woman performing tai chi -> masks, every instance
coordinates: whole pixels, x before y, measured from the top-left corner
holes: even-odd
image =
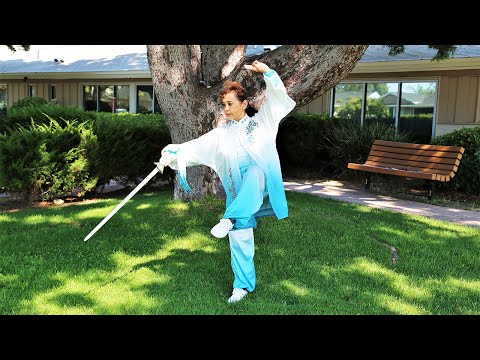
[[[254,235],[253,230],[257,225],[256,218],[275,215],[279,220],[288,217],[288,208],[283,183],[280,163],[276,146],[276,138],[280,121],[293,110],[296,104],[287,94],[285,86],[276,71],[259,61],[255,61],[250,65],[244,65],[245,69],[262,73],[266,86],[267,102],[252,116],[247,115],[248,100],[243,86],[237,82],[226,82],[220,94],[224,112],[228,122],[193,140],[180,144],[169,144],[162,150],[160,159],[157,165],[162,173],[165,166],[178,170],[180,184],[185,191],[191,191],[186,179],[186,166],[205,165],[213,169],[218,175],[226,193],[226,210],[220,222],[211,229],[211,234],[220,239],[228,235],[231,254],[231,264],[234,276],[233,291],[227,303],[235,303],[254,290],[256,285],[256,274],[254,264]]]

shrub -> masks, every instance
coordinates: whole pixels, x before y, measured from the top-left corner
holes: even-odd
[[[60,125],[56,120],[50,118],[50,123],[39,125],[33,123],[28,127],[19,126],[16,131],[12,131],[8,134],[0,134],[0,185],[10,191],[22,192],[32,200],[46,200],[56,197],[73,193],[79,195],[95,186],[97,182],[96,178],[89,175],[96,146],[96,138],[91,128],[91,124],[72,121]]]
[[[432,134],[433,114],[420,114],[418,115],[402,115],[399,120],[399,129],[406,132],[410,133],[412,137],[412,141],[417,143],[430,144],[432,139]]]
[[[325,114],[320,115],[295,112],[291,114],[280,124],[277,136],[277,148],[282,167],[288,169],[289,167],[304,168],[318,168],[329,161],[328,155],[323,149],[319,147],[319,141],[324,136],[330,117]]]
[[[465,151],[462,158],[456,175],[451,181],[441,185],[442,188],[451,188],[457,190],[461,190],[468,193],[476,194],[480,194],[480,126],[472,128],[466,128],[459,130],[455,130],[452,132],[435,138],[431,143],[438,145],[459,146],[464,147]]]
[[[96,118],[96,112],[86,112],[81,107],[60,105],[56,104],[42,104],[44,105],[33,106],[29,106],[18,108],[10,108],[7,113],[6,117],[0,125],[0,132],[10,129],[11,130],[19,126],[27,127],[32,121],[36,124],[49,124],[51,119],[55,120],[60,124],[66,124],[65,120],[70,121],[75,120],[79,122],[90,121]]]
[[[26,107],[35,106],[41,106],[49,103],[46,99],[39,97],[26,97],[24,98],[19,100],[13,104],[10,108],[10,110],[14,110]]]
[[[97,164],[95,168],[95,173],[99,178],[99,183],[105,183],[112,178],[124,177],[124,182],[134,181],[138,183],[138,178],[146,176],[153,170],[154,164],[160,157],[161,149],[171,142],[170,133],[165,123],[163,116],[159,114],[98,113],[97,119],[94,123],[94,131],[97,136],[98,141]],[[158,175],[166,178],[171,175],[168,169],[164,175]]]
[[[404,142],[410,142],[412,136],[401,131],[396,131],[394,126],[379,122],[366,122],[362,128],[357,122],[347,119],[334,119],[330,124],[327,130],[322,146],[328,153],[331,159],[330,165],[334,173],[342,175],[347,169],[348,162],[360,163],[364,163],[368,157],[371,148],[375,140],[380,140]]]

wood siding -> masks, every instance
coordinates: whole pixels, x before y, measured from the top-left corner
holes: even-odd
[[[480,123],[480,108],[479,99],[480,95],[479,82],[480,76],[442,76],[440,79],[438,99],[438,124],[450,124],[461,125],[476,124]]]
[[[297,110],[301,113],[308,113],[319,114],[328,113],[329,115],[330,109],[331,95],[332,91],[328,89],[328,91],[319,97],[318,97],[312,101],[308,104],[307,104]]]

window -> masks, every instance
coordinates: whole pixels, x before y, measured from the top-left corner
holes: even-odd
[[[362,110],[364,90],[364,84],[358,83],[342,83],[335,86],[334,95],[333,116],[340,118],[353,120],[360,123],[362,120]]]
[[[0,84],[0,113],[5,112],[7,108],[8,101],[7,94],[7,85],[5,84]]]
[[[340,83],[334,88],[331,113],[334,117],[354,120],[362,124],[378,121],[393,125],[398,129],[411,133],[415,141],[427,143],[431,140],[436,103],[437,81],[401,82],[374,82]]]
[[[32,84],[30,84],[29,87],[29,96],[32,97],[37,97],[37,89],[36,85]]]
[[[129,85],[85,85],[83,88],[83,106],[85,110],[105,112],[129,112]]]
[[[50,92],[49,96],[51,101],[55,101],[57,99],[56,90],[56,86],[55,84],[51,84],[50,87]]]
[[[137,85],[137,113],[161,113],[159,104],[154,94],[153,85]]]

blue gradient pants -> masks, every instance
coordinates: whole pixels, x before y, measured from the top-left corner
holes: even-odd
[[[253,228],[246,228],[248,229],[231,230],[228,235],[229,239],[231,255],[231,264],[234,276],[233,288],[243,288],[250,292],[254,291],[256,284],[256,273],[253,259],[254,257],[254,241]]]
[[[266,189],[266,178],[264,173],[259,166],[255,165],[240,167],[242,182],[237,197],[230,204],[227,208],[223,218],[229,218],[235,221],[234,227],[229,233],[229,239],[231,255],[231,264],[234,275],[233,288],[244,288],[251,292],[255,289],[256,283],[256,275],[254,263],[254,239],[253,228],[256,227],[256,220],[253,215],[258,211],[263,203],[264,196],[267,196]]]
[[[263,199],[267,194],[265,190],[266,186],[266,178],[262,169],[256,165],[250,165],[252,166],[241,167],[240,171],[242,178],[242,182],[237,197],[229,204],[222,218],[229,218],[234,220],[234,229],[244,229],[253,227],[254,229],[256,226],[256,220],[253,215],[258,211],[263,203]]]

